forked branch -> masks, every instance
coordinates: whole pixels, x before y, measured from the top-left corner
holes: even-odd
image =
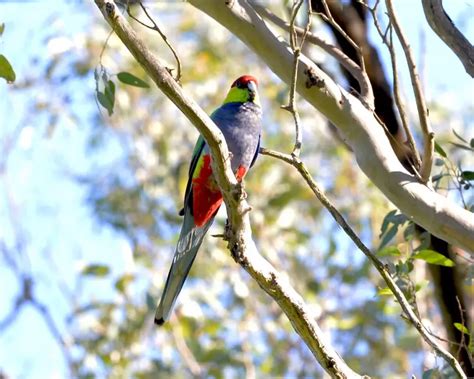
[[[223,195],[227,210],[231,231],[225,235],[230,236],[229,247],[234,258],[280,306],[287,316],[295,329],[307,345],[323,368],[334,378],[362,378],[350,368],[332,347],[320,329],[312,312],[301,297],[288,282],[273,266],[260,255],[252,238],[249,216],[249,206],[243,195],[242,185],[238,183],[230,167],[229,154],[225,140],[219,129],[199,106],[192,99],[188,97],[157,58],[150,51],[118,11],[114,3],[110,1],[100,0],[94,0],[105,19],[135,58],[142,66],[150,77],[168,98],[176,105],[198,130],[208,143],[212,157],[214,175]]]

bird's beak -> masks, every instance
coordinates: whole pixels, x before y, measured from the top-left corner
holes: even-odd
[[[250,92],[255,93],[257,92],[257,86],[255,82],[251,81],[249,81],[247,86]]]
[[[247,85],[247,86],[249,93],[249,101],[253,102],[255,99],[257,92],[257,86],[255,82],[251,81],[249,81]]]

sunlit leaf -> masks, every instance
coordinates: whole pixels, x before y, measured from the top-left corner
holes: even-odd
[[[429,283],[429,281],[427,280],[423,280],[418,283],[416,283],[415,288],[415,292],[417,292],[425,288],[426,288]]]
[[[467,335],[470,335],[469,331],[463,324],[456,322],[452,325],[454,325],[456,329],[457,329],[463,333]]]
[[[150,87],[148,83],[130,73],[126,72],[121,72],[117,74],[117,77],[122,83],[142,88],[148,88]]]
[[[99,264],[93,264],[86,266],[81,272],[82,275],[93,276],[101,277],[105,276],[110,272],[110,268],[108,266]]]
[[[383,248],[377,252],[377,255],[381,257],[386,256],[399,256],[402,254],[396,246],[388,246]]]
[[[447,158],[447,155],[443,148],[436,142],[435,143],[435,151],[440,155],[445,158]]]
[[[387,287],[386,287],[384,288],[383,288],[377,291],[377,294],[380,296],[389,296],[393,294],[391,290]]]
[[[127,274],[129,273],[122,275],[115,283],[115,287],[119,292],[123,293],[125,292],[127,287],[135,278],[136,277],[132,274]]]
[[[5,24],[3,23],[1,23],[0,26],[0,36],[2,36],[4,32],[5,28]]]
[[[16,75],[10,63],[4,55],[0,54],[0,77],[5,79],[8,83],[12,83],[16,80]]]
[[[431,264],[433,264],[450,267],[454,266],[455,264],[453,261],[439,253],[435,251],[427,249],[420,251],[413,256],[414,259],[420,259],[425,261]]]

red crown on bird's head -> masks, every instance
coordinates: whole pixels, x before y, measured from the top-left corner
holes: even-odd
[[[247,88],[249,82],[252,82],[258,85],[258,82],[256,78],[250,75],[243,75],[234,81],[231,87],[246,88]]]

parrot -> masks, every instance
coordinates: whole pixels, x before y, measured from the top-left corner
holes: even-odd
[[[160,326],[169,318],[174,305],[181,290],[205,235],[213,222],[214,218],[222,203],[223,198],[212,172],[212,159],[209,148],[203,137],[199,136],[192,155],[184,198],[184,207],[179,213],[184,219],[172,262],[161,298],[155,314],[155,323]],[[243,75],[234,81],[222,105],[211,114],[211,118],[224,135],[231,156],[231,167],[238,181],[241,181],[255,162],[259,153],[262,125],[262,111],[257,89],[258,83],[256,78],[250,75]]]

